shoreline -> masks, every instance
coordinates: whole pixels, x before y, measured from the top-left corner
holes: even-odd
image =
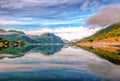
[[[117,42],[113,42],[115,43],[111,42],[113,43],[108,42],[110,43],[106,42],[108,43],[104,42],[105,43],[101,42],[97,43],[99,42],[93,43],[88,42],[90,43],[86,42],[88,43],[83,42],[85,43],[82,42],[80,43],[76,43],[76,46],[81,47],[92,47],[96,49],[101,49],[111,52],[116,52],[116,53],[120,52],[120,41],[119,43]]]
[[[79,42],[81,43],[77,43],[74,45],[79,46],[111,46],[120,47],[120,42]]]

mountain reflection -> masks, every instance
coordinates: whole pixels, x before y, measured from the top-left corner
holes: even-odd
[[[31,52],[40,53],[44,55],[52,55],[61,50],[63,46],[64,45],[32,45],[28,46],[23,46],[19,47],[15,46],[11,46],[3,47],[5,46],[1,47],[0,48],[0,59],[7,57],[10,58],[22,57],[23,56],[28,52]]]
[[[32,48],[31,52],[35,52],[40,53],[46,55],[52,55],[59,51],[60,51],[63,46],[64,45],[42,45],[40,46],[36,46],[33,50]]]
[[[89,47],[91,46],[85,47],[86,46],[82,47],[84,46],[80,47],[91,52],[102,58],[107,60],[115,64],[116,64],[120,65],[120,47],[118,46],[97,46]]]

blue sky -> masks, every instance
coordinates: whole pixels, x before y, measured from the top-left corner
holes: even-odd
[[[65,39],[71,40],[88,36],[94,33],[102,27],[110,24],[114,21],[118,22],[120,20],[112,20],[114,18],[112,18],[111,17],[111,21],[106,23],[107,20],[101,17],[99,17],[99,13],[100,15],[102,14],[103,16],[104,11],[106,14],[112,10],[118,10],[113,12],[116,12],[112,14],[110,14],[110,16],[116,14],[114,15],[120,16],[118,13],[119,11],[119,7],[120,1],[118,0],[0,0],[0,28],[8,30],[12,29],[24,31],[27,34],[31,34],[38,35],[45,32],[52,32]],[[100,20],[105,22],[98,23],[96,22]],[[80,35],[84,33],[88,33],[83,35]],[[103,20],[99,19],[101,18],[105,20]],[[93,27],[91,26],[96,25]],[[64,32],[61,31],[63,30]],[[73,36],[72,38],[70,37]]]

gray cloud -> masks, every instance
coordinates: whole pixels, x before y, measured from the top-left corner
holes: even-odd
[[[120,7],[118,6],[109,6],[107,7],[102,8],[98,13],[97,13],[91,17],[89,19],[87,23],[87,25],[94,25],[102,27],[106,26],[111,24],[120,22]]]
[[[81,11],[93,10],[98,8],[102,5],[106,5],[113,4],[117,2],[119,2],[119,0],[113,0],[115,1],[111,0],[0,0],[0,15],[5,16],[21,16],[19,17],[23,16],[32,17],[49,18],[60,18],[71,17],[71,15],[72,15],[76,16],[81,14],[83,12]]]

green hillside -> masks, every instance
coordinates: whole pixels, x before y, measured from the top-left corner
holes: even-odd
[[[115,23],[117,24],[113,24],[103,29],[102,29],[91,36],[83,39],[79,42],[89,42],[87,41],[91,42],[95,40],[100,40],[109,38],[114,37],[120,37],[120,23]]]

